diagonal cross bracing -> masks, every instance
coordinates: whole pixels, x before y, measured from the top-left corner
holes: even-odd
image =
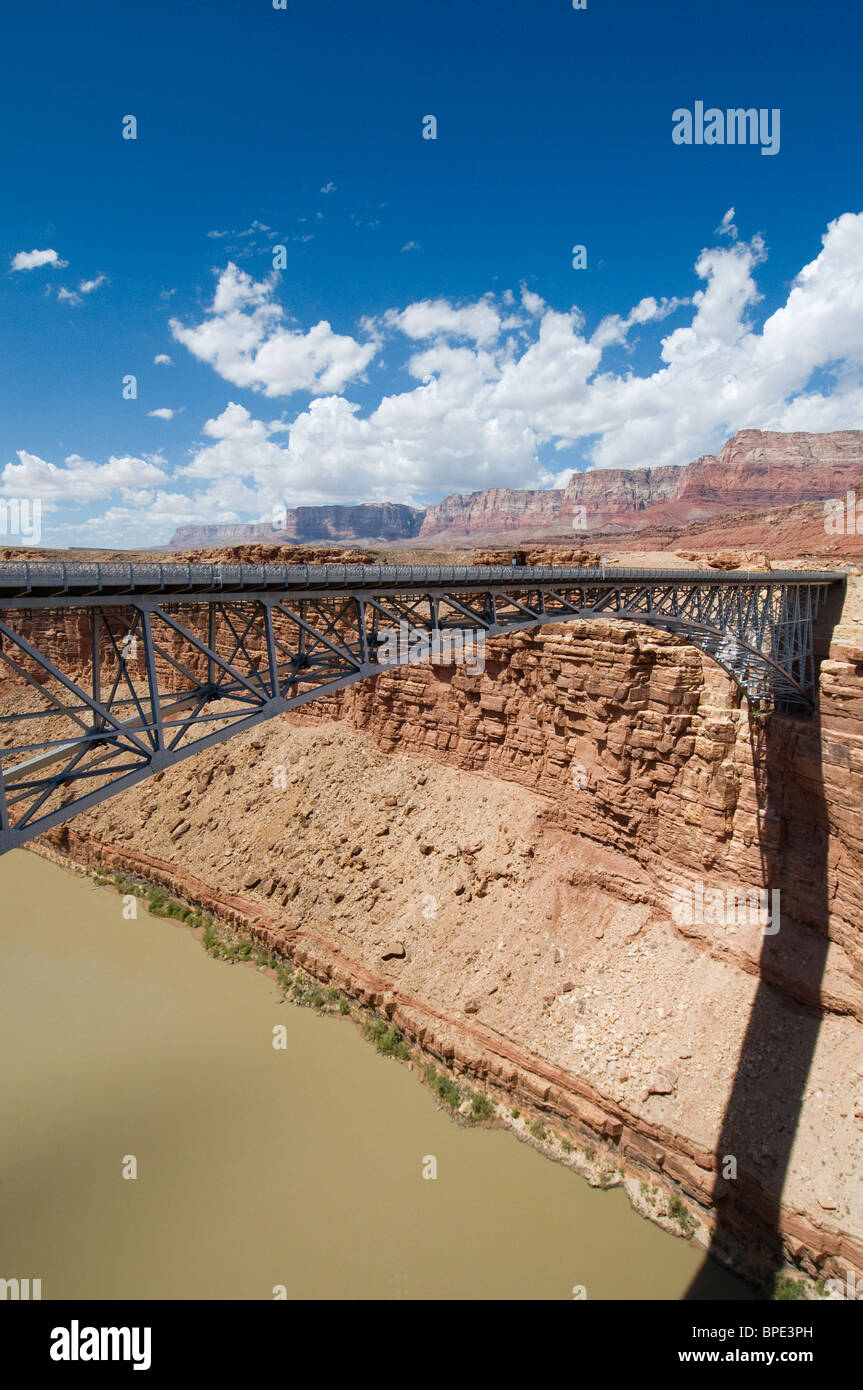
[[[411,640],[463,630],[495,637],[545,624],[597,619],[657,626],[681,636],[722,667],[750,701],[801,714],[813,710],[817,685],[813,627],[830,587],[845,582],[842,571],[741,573],[520,567],[249,566],[31,564],[0,564],[0,674],[15,696],[0,719],[0,853],[167,767],[275,715],[398,665],[380,655],[386,632],[399,631]],[[49,636],[63,610],[73,610],[78,626],[65,669]]]

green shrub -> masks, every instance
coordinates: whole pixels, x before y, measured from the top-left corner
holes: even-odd
[[[375,1044],[376,1048],[382,1055],[395,1057],[401,1060],[408,1060],[411,1056],[411,1049],[396,1028],[379,1019],[374,1019],[363,1024],[363,1030],[366,1037]]]
[[[541,1142],[546,1142],[548,1139],[548,1131],[545,1125],[541,1122],[537,1120],[529,1120],[527,1123],[527,1128],[534,1137]]]
[[[673,1194],[668,1198],[667,1213],[669,1217],[677,1222],[686,1236],[690,1236],[696,1228],[696,1223],[680,1198],[677,1194]]]
[[[438,1098],[452,1108],[457,1108],[461,1100],[461,1090],[455,1081],[445,1075],[440,1073],[432,1065],[426,1065],[425,1070],[425,1078],[430,1087]]]
[[[490,1097],[484,1093],[480,1092],[471,1095],[471,1106],[470,1119],[477,1122],[486,1121],[492,1118],[495,1113],[495,1106]]]
[[[795,1279],[786,1272],[780,1272],[775,1277],[772,1296],[773,1300],[779,1301],[800,1300],[806,1298],[806,1287],[804,1281]]]

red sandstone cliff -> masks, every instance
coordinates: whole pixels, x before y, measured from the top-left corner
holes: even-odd
[[[556,521],[566,500],[561,489],[519,490],[499,488],[475,492],[467,495],[453,494],[426,509],[420,533],[421,538],[436,536],[449,538],[481,534],[492,536],[513,531],[527,531],[550,528]]]
[[[679,501],[720,504],[726,509],[763,508],[844,496],[847,489],[860,487],[863,477],[863,431],[844,431],[822,434],[764,432],[746,429],[726,443],[718,457],[704,456],[685,468],[673,498]]]
[[[745,513],[756,509],[781,508],[843,496],[849,488],[863,492],[863,431],[842,431],[824,434],[788,433],[744,430],[727,442],[718,456],[704,456],[683,467],[665,466],[635,470],[595,469],[573,474],[566,488],[544,492],[496,489],[464,496],[455,494],[427,509],[419,536],[443,541],[470,536],[489,538],[513,532],[535,537],[544,530],[563,535],[575,529],[626,533],[654,526],[681,527],[726,513]]]

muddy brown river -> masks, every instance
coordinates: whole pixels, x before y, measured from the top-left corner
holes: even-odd
[[[282,1003],[274,983],[260,972],[212,960],[186,928],[138,909],[138,920],[123,920],[121,898],[30,853],[19,850],[0,859],[0,1277],[42,1280],[42,1298],[272,1299],[281,1288],[289,1299],[570,1299],[580,1285],[589,1299],[681,1299],[704,1259],[703,1253],[636,1216],[621,1190],[599,1191],[504,1131],[458,1126],[405,1066],[379,1056],[351,1022]],[[746,1296],[738,1282],[715,1269],[715,1297]],[[274,1025],[287,1029],[287,1048],[273,1049]]]

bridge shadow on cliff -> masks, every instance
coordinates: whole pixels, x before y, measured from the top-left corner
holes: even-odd
[[[685,1297],[692,1300],[723,1297],[723,1275],[714,1260],[728,1263],[753,1285],[753,1297],[772,1298],[776,1275],[786,1263],[780,1231],[781,1203],[821,1023],[818,1007],[827,955],[829,904],[828,867],[829,826],[822,770],[820,717],[817,711],[811,722],[773,715],[764,720],[750,716],[750,737],[758,797],[758,829],[763,885],[781,890],[780,932],[762,937],[758,981],[716,1147],[717,1187],[717,1222],[707,1256]],[[721,1176],[727,1155],[736,1159],[737,1177],[725,1182]]]

